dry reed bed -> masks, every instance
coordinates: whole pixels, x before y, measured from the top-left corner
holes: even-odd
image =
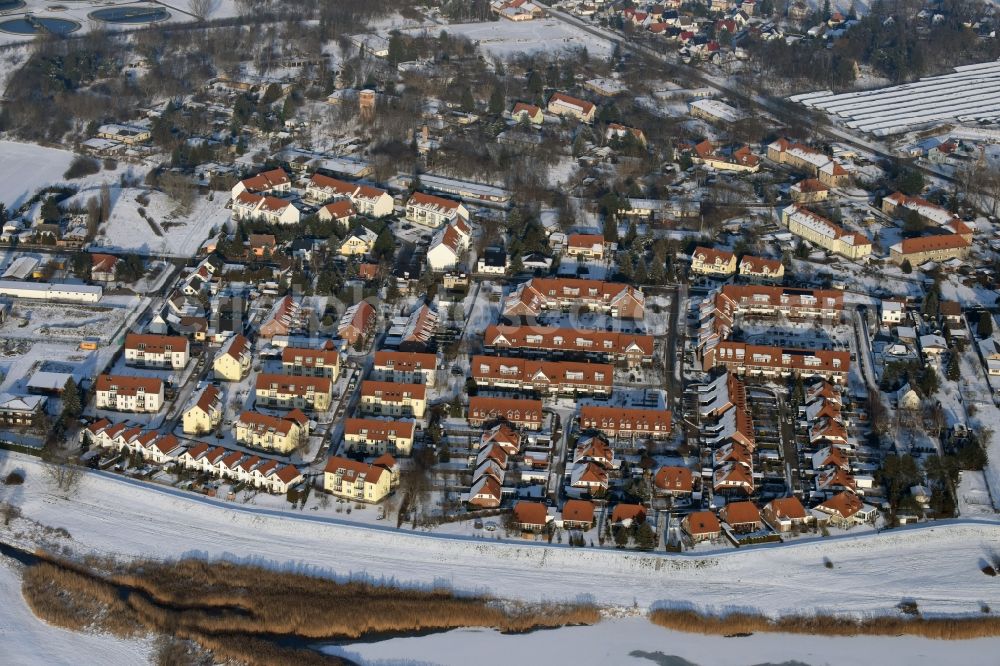
[[[756,633],[784,633],[829,636],[889,636],[910,635],[943,640],[962,640],[1000,636],[1000,617],[991,615],[944,618],[878,616],[857,620],[826,615],[806,616],[787,616],[775,619],[756,614],[736,613],[723,616],[706,615],[690,610],[656,609],[648,615],[652,623],[672,630],[713,635],[726,635]]]
[[[124,566],[66,561],[39,551],[40,562],[26,568],[21,591],[33,612],[45,621],[71,629],[104,631],[125,637],[152,632],[191,640],[218,656],[250,664],[342,664],[342,660],[276,644],[274,638],[296,637],[309,640],[359,638],[372,633],[387,635],[468,627],[488,627],[508,632],[596,623],[601,617],[595,606],[571,604],[504,605],[488,597],[458,597],[445,590],[408,590],[354,582],[347,583],[231,563],[187,560],[174,563],[142,562]]]

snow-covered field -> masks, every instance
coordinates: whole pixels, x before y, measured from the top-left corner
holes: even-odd
[[[197,197],[190,212],[184,216],[175,214],[176,204],[162,192],[129,188],[122,191],[114,204],[110,218],[101,228],[94,244],[101,246],[133,251],[146,255],[166,255],[184,257],[194,256],[202,244],[214,230],[220,230],[230,219],[230,213],[225,207],[227,198],[223,193],[210,200],[206,197]],[[162,236],[155,234],[149,223],[140,216],[138,208],[143,208],[163,232]],[[150,198],[149,203],[144,206],[135,199],[144,194]]]
[[[78,633],[47,624],[35,617],[25,602],[20,591],[20,577],[11,560],[0,557],[0,602],[4,606],[0,618],[0,661],[12,665],[27,665],[74,666],[82,663],[95,664],[137,664],[148,663],[151,647],[149,640],[127,640],[108,635]]]
[[[610,56],[612,49],[610,42],[553,19],[541,19],[532,21],[516,22],[503,20],[491,22],[444,25],[432,30],[436,31],[444,30],[451,34],[462,35],[476,43],[488,54],[502,59],[524,54],[530,54],[543,51],[553,53],[586,48],[590,57],[605,58]],[[426,28],[410,29],[418,33]]]
[[[958,643],[910,637],[875,638],[871,637],[834,638],[777,634],[761,634],[745,637],[724,638],[675,632],[651,625],[644,617],[607,619],[592,627],[570,627],[521,635],[506,635],[484,629],[465,629],[419,637],[391,639],[369,644],[354,644],[325,648],[324,652],[367,664],[439,664],[443,666],[465,666],[471,653],[479,666],[504,666],[521,663],[560,663],[588,666],[619,664],[678,666],[745,666],[749,664],[773,664],[822,666],[836,664],[879,664],[883,666],[911,666],[957,660],[965,666],[995,665],[1000,639],[984,639]]]
[[[915,598],[923,613],[979,613],[982,602],[1000,609],[1000,590],[978,570],[1000,538],[1000,524],[994,521],[939,523],[933,526],[735,551],[707,556],[675,556],[490,541],[350,524],[302,511],[290,512],[257,509],[206,499],[99,473],[88,473],[71,501],[51,493],[39,460],[0,452],[0,475],[18,467],[26,471],[27,481],[14,498],[26,517],[52,527],[66,527],[73,539],[63,544],[78,552],[94,552],[132,557],[200,557],[229,559],[332,576],[424,586],[443,583],[461,591],[488,591],[500,596],[533,600],[591,600],[602,605],[646,609],[662,604],[716,611],[752,609],[774,614],[826,611],[851,614],[891,612],[903,598]],[[0,529],[0,538],[33,547],[41,537],[20,520]],[[834,569],[824,568],[824,557],[833,561]]]
[[[32,196],[39,188],[62,181],[62,175],[74,158],[73,152],[30,144],[8,141],[0,141],[0,154],[3,158],[0,162],[0,201],[12,210],[18,207]]]

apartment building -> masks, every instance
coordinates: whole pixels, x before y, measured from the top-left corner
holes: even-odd
[[[282,350],[282,372],[287,375],[317,377],[325,377],[334,382],[339,378],[340,370],[340,353],[330,345],[321,349],[286,347]]]
[[[517,102],[514,106],[511,112],[511,118],[516,121],[529,123],[533,125],[541,125],[544,120],[544,115],[541,109],[537,106],[521,102]]]
[[[699,346],[709,346],[720,339],[728,338],[738,316],[773,317],[780,316],[795,320],[815,319],[826,322],[837,322],[843,311],[843,292],[839,290],[797,288],[766,285],[726,285],[713,296],[702,303],[702,319]]]
[[[178,369],[182,369],[186,366],[189,359],[189,342],[187,338],[182,336],[174,336],[128,333],[126,337],[124,347],[126,364],[138,367],[148,367]]]
[[[335,456],[330,458],[324,471],[324,490],[332,495],[352,501],[375,503],[382,501],[391,492],[391,472],[383,467]]]
[[[571,278],[534,278],[517,286],[504,301],[502,311],[504,317],[538,317],[544,310],[564,310],[574,308],[602,311],[615,317],[626,319],[643,319],[645,299],[641,291],[630,285],[603,281]]]
[[[703,355],[703,365],[706,369],[718,366],[724,366],[732,373],[740,376],[759,377],[767,379],[783,378],[791,376],[821,376],[835,383],[842,384],[846,381],[850,363],[850,352],[844,351],[795,349],[727,341],[720,341],[718,345],[705,351]]]
[[[440,197],[419,192],[414,192],[407,201],[406,208],[406,219],[411,222],[434,228],[439,228],[459,218],[469,220],[469,212],[462,203]]]
[[[348,182],[319,174],[313,174],[307,184],[305,195],[308,200],[315,203],[324,203],[332,200],[343,199],[349,200],[359,213],[373,217],[380,217],[392,214],[394,207],[393,197],[387,192],[375,187]]]
[[[332,381],[326,377],[291,376],[279,374],[263,373],[257,376],[255,387],[257,405],[278,409],[296,409],[322,411],[329,409],[332,397]]]
[[[347,418],[344,423],[344,434],[345,448],[349,451],[358,451],[367,456],[375,456],[387,454],[395,456],[407,456],[411,455],[416,425],[414,421],[387,420],[368,418]]]
[[[630,368],[652,362],[654,350],[654,340],[652,336],[627,333],[619,333],[562,327],[490,325],[483,334],[484,349],[490,353],[515,354],[527,356],[544,356],[548,358],[557,358],[563,356],[583,356],[617,362],[625,362]]]
[[[694,146],[692,150],[692,162],[696,164],[702,164],[718,171],[730,171],[746,173],[756,173],[760,167],[760,158],[752,153],[751,149],[746,145],[727,153],[720,152],[719,146],[707,140]]]
[[[479,386],[492,388],[535,391],[545,394],[610,395],[612,391],[613,365],[564,361],[544,361],[477,355],[472,358],[471,367],[472,377]]]
[[[915,266],[928,261],[940,262],[968,256],[971,250],[971,243],[964,236],[956,234],[937,234],[921,237],[904,239],[890,247],[890,261],[898,265],[906,261]]]
[[[737,259],[734,253],[727,251],[704,247],[697,247],[692,254],[691,272],[697,274],[726,277],[734,275],[737,269]]]
[[[806,173],[829,187],[843,187],[850,184],[850,175],[844,167],[828,156],[823,153],[803,144],[791,142],[787,139],[783,138],[769,144],[767,151],[768,159],[783,164],[787,164]]]
[[[242,411],[234,426],[236,441],[246,446],[283,455],[287,455],[294,451],[309,433],[309,420],[300,410],[292,410],[283,416],[277,417],[254,411]]]
[[[95,384],[96,408],[115,411],[155,413],[159,411],[163,405],[164,399],[164,382],[158,378],[115,375],[104,374],[97,377]]]
[[[422,383],[428,386],[434,386],[437,373],[437,355],[428,353],[407,352],[383,350],[375,352],[372,378],[377,380],[407,383]]]
[[[663,439],[669,437],[671,430],[671,412],[667,410],[630,408],[606,406],[586,405],[580,407],[579,428],[597,430],[609,437],[627,439]]]
[[[426,406],[426,385],[422,383],[418,384],[408,384],[370,380],[362,381],[360,409],[367,413],[386,416],[405,416],[415,418],[423,418]]]
[[[271,196],[255,194],[250,192],[243,192],[234,198],[231,208],[233,220],[250,220],[279,225],[296,224],[301,220],[301,211],[289,200]]]
[[[240,181],[231,189],[231,197],[235,200],[241,193],[254,193],[283,194],[291,192],[291,179],[283,169],[279,168],[259,173],[255,176]]]
[[[249,373],[252,362],[252,349],[250,341],[242,335],[236,334],[228,339],[218,352],[213,362],[213,370],[215,378],[219,380],[233,382],[242,380]]]
[[[498,420],[506,421],[516,426],[530,430],[537,430],[541,428],[543,421],[543,404],[541,400],[531,399],[520,399],[479,396],[471,396],[469,402],[467,420],[472,427],[480,427],[486,423]]]
[[[872,254],[872,242],[864,234],[849,231],[828,219],[794,203],[782,211],[783,222],[788,228],[790,232],[831,252],[856,261]]]
[[[763,280],[779,282],[783,280],[785,272],[784,263],[780,260],[746,255],[741,258],[739,265],[739,275]]]
[[[8,393],[0,393],[0,425],[7,427],[24,428],[41,424],[47,399],[45,396],[31,395],[15,395]]]

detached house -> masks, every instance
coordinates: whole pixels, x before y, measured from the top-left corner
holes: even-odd
[[[172,336],[128,333],[126,337],[124,347],[126,364],[130,366],[181,369],[186,366],[189,359],[189,340],[182,336]]]
[[[544,503],[535,502],[519,501],[514,505],[512,523],[515,528],[530,532],[538,532],[543,530],[551,519],[548,513],[547,507]]]
[[[820,524],[830,523],[839,527],[849,527],[853,525],[873,522],[877,514],[877,509],[864,503],[857,495],[850,491],[843,491],[813,508],[813,515]]]
[[[514,106],[511,112],[511,118],[519,122],[527,122],[534,125],[541,125],[544,120],[544,116],[542,110],[538,107],[534,105],[518,102]]]
[[[603,259],[605,255],[605,240],[602,234],[570,234],[567,239],[566,256],[577,257],[587,259]]]
[[[698,511],[687,515],[681,522],[681,528],[690,538],[695,543],[717,539],[721,534],[721,526],[718,519],[715,514],[710,511]]]
[[[453,269],[457,266],[462,253],[467,249],[471,235],[471,228],[464,218],[457,217],[437,232],[431,242],[427,255],[428,264],[433,271],[440,272]]]
[[[367,255],[371,252],[377,239],[378,235],[373,231],[365,227],[358,226],[345,237],[340,246],[338,252],[343,256]]]
[[[683,497],[691,495],[694,485],[694,475],[688,467],[668,466],[662,466],[656,473],[653,481],[654,491],[657,495],[664,496]]]
[[[120,260],[117,256],[105,254],[95,253],[91,255],[91,280],[97,282],[104,282],[108,283],[116,281],[116,270]]]
[[[199,435],[211,432],[221,421],[223,413],[222,395],[219,389],[211,385],[207,385],[197,395],[193,403],[183,414],[183,433]]]
[[[806,510],[799,499],[793,496],[773,500],[764,506],[761,517],[775,530],[781,532],[788,532],[794,528],[808,524],[812,521],[812,517]]]
[[[585,531],[591,529],[594,525],[595,506],[591,501],[571,499],[565,502],[562,511],[562,528],[568,530],[576,529]]]
[[[756,505],[748,501],[731,502],[720,510],[720,518],[728,524],[735,533],[746,533],[758,531],[763,527],[760,511]]]
[[[434,228],[438,228],[459,218],[468,221],[469,213],[462,203],[440,197],[419,192],[414,192],[406,203],[406,219],[411,222]]]

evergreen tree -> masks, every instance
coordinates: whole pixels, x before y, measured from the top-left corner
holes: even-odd
[[[504,93],[501,86],[499,84],[494,87],[490,97],[488,110],[491,115],[500,115],[504,110],[506,103]]]
[[[991,337],[993,333],[993,319],[991,314],[985,311],[980,314],[977,326],[977,334],[979,338],[983,339]]]
[[[961,372],[958,355],[956,351],[951,351],[946,373],[947,378],[951,381],[959,381]]]
[[[74,379],[71,376],[66,382],[62,396],[62,416],[65,421],[79,416],[82,412],[82,408],[80,392]]]
[[[908,259],[904,259],[904,260],[900,265],[901,270],[904,274],[908,274],[912,273],[912,265]]]
[[[638,549],[645,550],[653,550],[656,546],[656,535],[649,523],[643,522],[638,528],[636,535],[636,543]]]
[[[462,111],[469,113],[473,112],[475,109],[475,101],[470,88],[469,87],[465,87],[462,92],[461,102],[460,103]]]

